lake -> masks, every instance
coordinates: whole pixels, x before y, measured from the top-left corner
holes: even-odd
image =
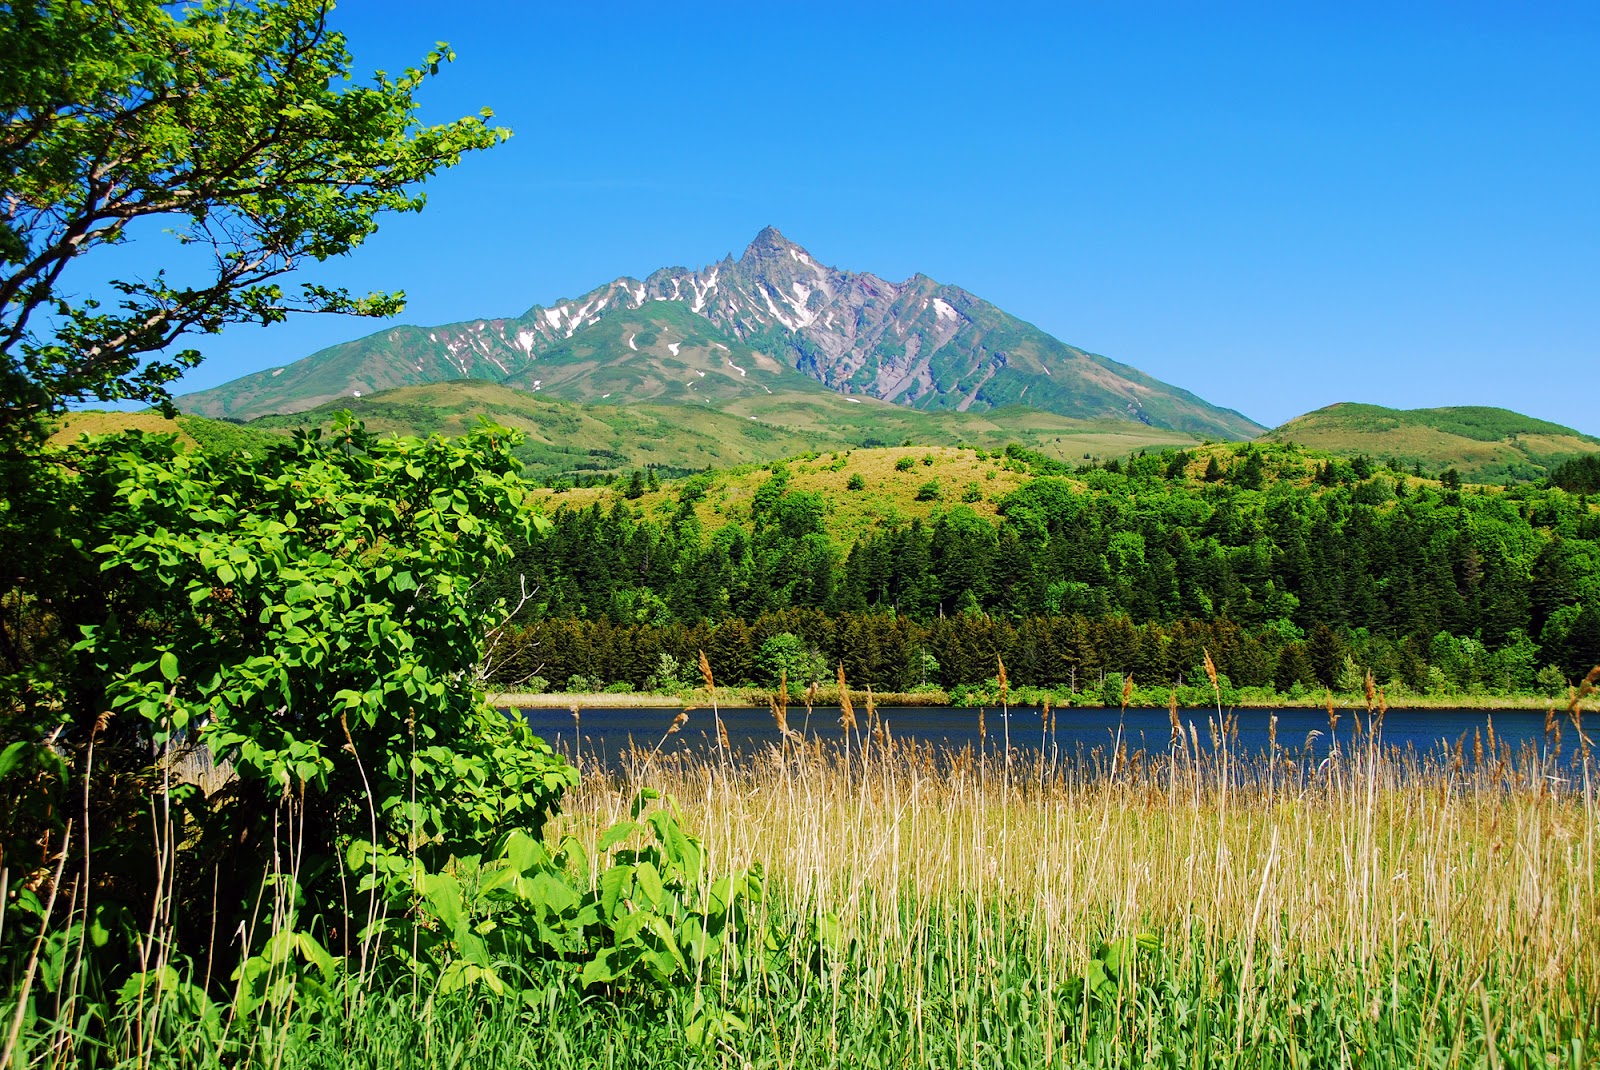
[[[1036,752],[1042,745],[1065,758],[1113,750],[1120,732],[1128,751],[1166,751],[1172,734],[1167,709],[1068,708],[1055,711],[1055,736],[1041,738],[1041,715],[1038,707],[1012,707],[1008,718],[1011,746]],[[1384,744],[1421,755],[1455,745],[1464,735],[1463,760],[1471,765],[1475,730],[1485,734],[1491,719],[1495,737],[1517,754],[1525,747],[1543,748],[1545,741],[1545,712],[1528,710],[1390,709],[1382,729]],[[576,737],[573,715],[569,709],[534,708],[521,711],[534,731],[564,753],[572,754],[578,736],[585,761],[606,765],[629,746],[654,747],[679,711],[675,708],[594,708],[582,708]],[[1245,709],[1229,711],[1237,720],[1234,753],[1263,753],[1268,747],[1270,718],[1276,713],[1278,748],[1314,758],[1327,754],[1332,740],[1326,709]],[[948,707],[878,707],[894,738],[959,749],[979,744],[979,709]],[[779,742],[780,735],[767,708],[733,707],[720,710],[732,749],[749,752]],[[712,710],[692,709],[686,726],[666,743],[664,751],[707,751],[715,746]],[[840,738],[838,707],[816,707],[808,720],[804,706],[788,707],[790,728],[834,741]],[[1201,749],[1213,749],[1208,723],[1216,719],[1215,711],[1179,710],[1180,720],[1197,731]],[[999,708],[984,709],[986,744],[991,749],[1003,746],[1007,722]],[[1339,710],[1336,736],[1346,752],[1356,740],[1356,713],[1365,721],[1365,711]],[[1577,756],[1577,733],[1562,710],[1562,765],[1572,765]],[[864,725],[864,711],[857,709],[858,724]],[[1593,726],[1584,729],[1593,739]]]

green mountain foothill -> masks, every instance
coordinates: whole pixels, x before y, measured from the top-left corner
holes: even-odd
[[[928,412],[980,413],[1021,405],[1081,420],[1110,420],[1222,439],[1249,439],[1263,430],[1249,419],[1117,361],[1073,347],[964,290],[918,274],[903,282],[827,267],[771,227],[760,232],[737,261],[730,256],[704,269],[662,268],[642,280],[623,276],[576,298],[533,307],[517,317],[482,319],[434,327],[398,326],[179,399],[188,413],[237,419],[298,412],[391,389],[461,379],[501,383],[557,400],[622,403],[696,403],[778,392],[822,392]]]
[[[400,434],[460,434],[484,419],[522,431],[527,439],[517,450],[529,477],[547,481],[560,477],[614,475],[638,468],[655,468],[669,474],[766,462],[805,452],[915,443],[933,447],[962,444],[997,451],[1014,442],[1064,460],[1107,459],[1143,449],[1195,445],[1191,436],[1132,422],[1086,421],[1020,407],[977,413],[930,413],[874,400],[842,397],[791,375],[785,389],[742,389],[743,377],[717,379],[711,373],[695,379],[703,400],[696,404],[669,403],[617,404],[603,396],[587,404],[556,400],[484,381],[462,381],[407,387],[327,404],[302,413],[260,418],[247,425],[248,430],[285,432],[296,427],[329,426],[338,412],[348,409],[375,431]],[[750,368],[750,377],[760,386],[763,377]]]
[[[1352,457],[1363,455],[1434,475],[1453,468],[1464,481],[1491,484],[1545,479],[1562,460],[1600,453],[1600,439],[1560,425],[1497,407],[1467,406],[1403,410],[1368,404],[1346,402],[1331,405],[1296,418],[1261,436],[1265,441],[1290,442],[1337,456]]]

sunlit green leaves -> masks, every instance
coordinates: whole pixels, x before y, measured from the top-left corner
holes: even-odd
[[[383,213],[420,211],[423,180],[510,135],[487,125],[488,112],[437,125],[421,122],[415,93],[452,53],[440,48],[398,79],[379,73],[367,84],[350,84],[353,63],[342,36],[329,27],[325,0],[282,0],[176,5],[140,0],[112,5],[59,0],[0,5],[0,162],[0,195],[10,207],[0,227],[0,372],[13,403],[0,410],[0,440],[34,434],[37,418],[81,397],[167,402],[167,384],[201,359],[197,351],[171,352],[172,341],[187,332],[214,333],[231,322],[275,323],[298,311],[387,316],[403,308],[403,294],[360,295],[312,284],[291,295],[276,281],[305,263],[348,253],[374,232]],[[166,273],[111,283],[116,307],[77,297],[70,268],[100,248],[124,242],[130,224],[158,218],[180,245],[205,247],[211,255],[180,262],[204,266],[181,278]]]
[[[242,775],[294,787],[348,791],[361,781],[360,755],[377,811],[390,817],[389,837],[438,845],[483,844],[507,821],[537,829],[568,780],[564,767],[518,725],[485,708],[462,673],[477,661],[488,620],[468,598],[474,581],[531,530],[508,431],[487,429],[458,440],[380,440],[352,423],[328,435],[305,435],[244,457],[179,454],[170,440],[133,434],[86,441],[63,452],[66,497],[97,504],[80,518],[113,613],[108,626],[86,626],[75,655],[106,677],[106,706],[146,721],[158,742],[195,732]],[[469,526],[454,522],[462,509],[475,519]]]

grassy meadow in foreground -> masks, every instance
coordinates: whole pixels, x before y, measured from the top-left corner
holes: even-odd
[[[588,872],[601,872],[601,831],[624,819],[641,784],[660,788],[705,849],[707,878],[759,866],[766,894],[750,905],[750,948],[683,986],[641,996],[583,987],[557,962],[521,963],[521,999],[479,990],[445,996],[402,986],[347,992],[339,1014],[298,1003],[271,1021],[150,1023],[130,1065],[395,1066],[806,1066],[1535,1067],[1600,1065],[1600,901],[1596,897],[1600,804],[1586,759],[1577,778],[1555,776],[1552,749],[1515,755],[1491,738],[1470,772],[1448,751],[1422,759],[1387,752],[1374,736],[1318,764],[1287,746],[1253,757],[1229,752],[1227,723],[1209,725],[1220,747],[1210,754],[1179,730],[1166,753],[1098,753],[1068,765],[1041,754],[936,750],[897,742],[869,713],[846,742],[695,756],[642,748],[611,773],[587,772],[545,838],[589,845]]]
[[[1489,759],[1482,774],[1464,778],[1450,758],[1407,764],[1370,744],[1316,767],[1281,749],[1273,760],[1201,755],[1196,739],[1160,757],[1107,755],[1097,767],[1060,768],[996,754],[939,753],[866,736],[853,751],[769,753],[741,763],[646,757],[634,774],[672,794],[720,869],[763,862],[776,890],[777,925],[813,935],[852,968],[781,978],[813,1004],[801,1014],[781,999],[752,1006],[760,1024],[739,1050],[854,1065],[875,1053],[887,1064],[1136,1065],[1218,1065],[1571,1065],[1596,1061],[1594,996],[1600,989],[1596,798],[1587,778],[1556,793],[1537,763]],[[568,802],[569,827],[601,828],[617,817],[627,792],[591,776]]]

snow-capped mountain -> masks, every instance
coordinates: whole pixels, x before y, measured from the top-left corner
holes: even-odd
[[[716,384],[733,391],[807,388],[801,377],[832,390],[927,409],[979,410],[1019,404],[1081,418],[1115,418],[1228,438],[1250,437],[1262,430],[1246,418],[1110,359],[1068,345],[965,291],[918,274],[900,283],[824,265],[770,226],[760,232],[736,261],[730,256],[703,269],[663,268],[640,280],[624,276],[573,299],[535,306],[516,318],[476,320],[430,328],[399,326],[180,399],[187,412],[238,418],[302,410],[336,399],[398,386],[457,379],[483,379],[572,400],[706,402]]]

